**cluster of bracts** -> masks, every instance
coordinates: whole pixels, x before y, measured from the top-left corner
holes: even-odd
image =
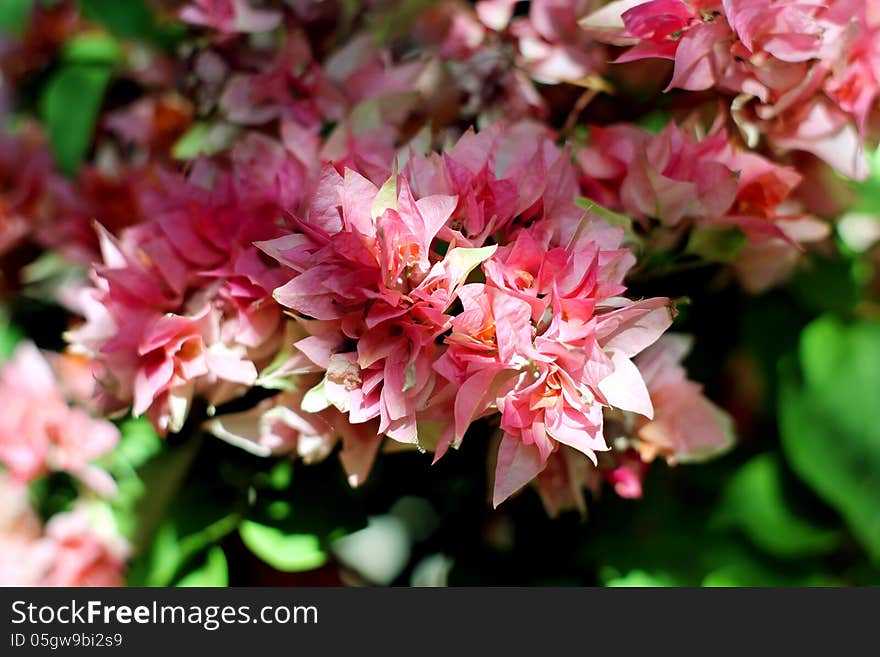
[[[551,514],[585,505],[584,493],[609,482],[620,496],[638,497],[650,461],[697,462],[727,450],[734,440],[731,418],[689,380],[682,364],[694,338],[668,331],[676,315],[673,299],[628,297],[627,282],[648,266],[651,254],[671,249],[723,263],[737,284],[756,293],[784,281],[845,205],[841,176],[860,179],[869,173],[865,152],[875,132],[880,84],[880,3],[869,0],[618,0],[490,0],[426,3],[367,0],[352,14],[348,3],[330,0],[154,2],[160,16],[188,23],[188,37],[171,53],[133,45],[120,75],[138,94],[100,114],[91,159],[71,178],[56,172],[46,138],[37,124],[21,119],[0,140],[0,247],[6,295],[17,287],[23,262],[43,249],[81,266],[88,275],[59,289],[58,299],[73,315],[66,354],[43,354],[25,342],[0,373],[0,461],[5,466],[4,493],[50,471],[69,472],[97,495],[113,495],[113,480],[92,463],[119,440],[113,418],[145,415],[162,436],[196,420],[205,431],[254,453],[316,461],[336,452],[353,487],[365,480],[381,447],[413,448],[451,459],[463,441],[492,441],[494,506],[531,482]],[[71,3],[37,4],[23,37],[0,43],[4,81],[0,111],[14,111],[16,83],[46,63],[64,40],[92,27]],[[72,550],[78,511],[41,529],[20,505],[4,502],[1,520],[21,549]],[[40,572],[43,581],[112,581],[126,555],[114,540],[92,538],[89,567],[101,574]],[[224,405],[256,389],[265,391],[248,411],[224,412]]]

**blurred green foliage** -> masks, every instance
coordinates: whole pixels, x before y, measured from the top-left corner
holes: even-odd
[[[73,175],[87,155],[91,145],[93,133],[104,93],[110,80],[111,72],[108,66],[73,63],[62,66],[54,73],[44,89],[40,101],[40,113],[47,130],[52,150],[59,168],[68,175]]]
[[[880,402],[880,322],[868,321],[846,325],[836,318],[823,316],[810,324],[802,334],[800,342],[800,361],[804,381],[796,381],[791,374],[784,380],[779,409],[783,450],[792,468],[825,502],[838,511],[856,537],[876,560],[880,563]]]
[[[11,34],[15,35],[19,34],[26,28],[33,2],[33,0],[3,0],[0,4],[0,33]]]
[[[123,38],[150,43],[165,48],[172,48],[186,33],[185,27],[179,23],[162,23],[157,20],[157,16],[151,9],[147,0],[77,0],[85,17],[105,27],[112,33]]]

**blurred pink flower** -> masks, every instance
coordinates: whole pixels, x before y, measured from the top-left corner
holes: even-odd
[[[62,388],[48,364],[34,345],[24,342],[19,345],[12,359],[0,367],[0,397],[3,401],[3,411],[0,415],[0,459],[14,481],[26,483],[51,471],[66,471],[102,494],[106,495],[115,492],[115,483],[107,473],[91,462],[112,450],[119,439],[119,432],[111,422],[92,418],[84,409],[69,406]]]
[[[180,16],[183,21],[193,24],[212,28],[225,33],[243,32],[243,33],[269,31],[277,27],[281,22],[282,16],[281,12],[265,9],[259,9],[253,6],[249,0],[191,0],[180,12]]]
[[[72,510],[53,515],[45,528],[28,503],[28,488],[0,473],[0,586],[123,586],[126,560],[130,553],[130,546],[117,532],[115,527],[98,508],[79,502]]]
[[[661,455],[672,463],[684,463],[702,461],[713,457],[729,449],[735,440],[732,420],[728,414],[704,396],[700,385],[689,380],[681,362],[692,347],[692,339],[688,336],[668,333],[634,359],[648,388],[655,411],[652,420],[637,419],[635,435],[638,439],[638,449],[643,460],[649,461],[656,455]]]
[[[44,586],[83,587],[114,587],[123,585],[126,562],[130,552],[129,544],[115,532],[115,528],[104,525],[88,506],[82,505],[69,512],[57,514],[46,524],[44,541],[49,542],[52,552],[52,565],[40,584]]]

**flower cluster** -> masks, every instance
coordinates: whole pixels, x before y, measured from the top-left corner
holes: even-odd
[[[45,356],[25,342],[0,372],[0,457],[7,487],[63,470],[103,495],[112,492],[113,480],[92,462],[113,449],[120,436],[110,417],[146,416],[160,435],[206,431],[259,456],[286,454],[314,463],[337,451],[352,486],[365,481],[382,445],[434,452],[434,462],[467,443],[492,443],[494,506],[532,482],[550,514],[585,507],[584,492],[607,482],[622,497],[639,497],[648,465],[659,457],[671,464],[710,458],[733,445],[733,420],[689,379],[682,363],[694,338],[668,332],[676,317],[675,291],[639,285],[657,259],[684,255],[735,274],[747,292],[761,292],[785,280],[812,246],[829,236],[827,193],[841,176],[865,176],[864,145],[873,139],[880,86],[880,13],[871,2],[792,3],[773,0],[558,0],[415,3],[310,1],[194,0],[156,3],[159,16],[179,20],[175,48],[126,45],[111,71],[122,84],[109,87],[78,168],[61,173],[56,130],[40,128],[11,94],[18,83],[77,53],[73,39],[96,28],[72,3],[36,4],[30,24],[17,39],[0,39],[0,117],[7,126],[0,136],[0,294],[11,295],[33,278],[34,258],[48,251],[89,271],[53,294],[75,318],[65,333],[67,354]],[[51,520],[44,531],[27,513],[9,512],[9,551],[33,549],[65,572],[48,575],[36,560],[30,581],[113,582],[125,551],[90,536],[77,510]],[[673,61],[669,89],[683,90],[661,109],[627,94],[634,80],[647,80],[657,58]]]
[[[114,478],[95,461],[111,453],[120,439],[118,428],[109,421],[98,418],[91,403],[98,365],[77,356],[41,352],[30,342],[21,342],[10,360],[0,366],[0,398],[4,402],[0,416],[0,475],[0,581],[3,585],[34,586],[117,586],[122,584],[129,547],[96,495],[110,498],[118,492]],[[85,491],[73,508],[53,515],[44,526],[30,505],[27,486],[40,477],[59,472],[72,476],[85,486]]]
[[[668,87],[692,91],[715,90],[731,97],[732,114],[750,147],[755,147],[762,136],[778,151],[801,150],[813,153],[847,175],[858,178],[867,176],[867,164],[861,142],[876,111],[880,80],[880,20],[875,2],[860,0],[836,0],[820,3],[790,2],[786,0],[616,0],[584,19],[583,24],[609,42],[630,47],[614,61],[625,62],[654,57],[673,61],[674,67]]]

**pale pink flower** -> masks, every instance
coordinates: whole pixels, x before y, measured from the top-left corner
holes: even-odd
[[[574,203],[577,192],[577,182],[567,151],[559,148],[553,142],[554,135],[543,125],[532,121],[522,121],[507,126],[499,122],[477,133],[469,130],[445,153],[411,158],[405,170],[416,195],[443,194],[456,196],[458,201],[450,221],[438,234],[439,238],[459,245],[480,246],[495,233],[503,243],[524,224],[552,215],[554,229],[561,231],[577,223],[582,213]]]
[[[0,474],[0,586],[121,586],[124,582],[125,563],[130,553],[130,546],[118,533],[111,520],[97,507],[79,502],[71,511],[55,514],[44,527],[30,506],[26,487]]]
[[[0,459],[14,481],[26,483],[51,471],[68,472],[102,494],[111,494],[115,489],[115,484],[108,474],[91,462],[112,450],[119,439],[119,432],[111,422],[92,418],[84,409],[69,406],[62,388],[48,364],[34,345],[24,342],[19,345],[12,359],[0,367],[0,397],[3,401],[3,411],[0,415]]]
[[[616,452],[612,458],[613,464],[600,470],[602,477],[611,485],[618,496],[625,499],[638,499],[642,497],[643,491],[643,481],[648,469],[648,464],[641,459],[639,455],[631,450]]]
[[[502,414],[501,427],[505,432],[499,451],[493,500],[496,506],[543,470],[552,451],[561,443],[579,450],[596,464],[596,452],[609,450],[603,432],[603,406],[609,406],[653,417],[652,403],[641,376],[630,358],[652,343],[672,323],[666,299],[653,299],[601,313],[586,324],[568,326],[556,317],[546,333],[534,339],[539,356],[526,365],[513,390],[495,401]]]
[[[342,446],[339,456],[351,485],[356,486],[366,480],[381,443],[381,437],[377,421],[355,424],[350,422],[346,416],[333,407],[316,412],[307,412],[302,409],[304,395],[309,385],[301,381],[301,388],[295,392],[285,392],[262,402],[252,409],[239,413],[222,415],[207,422],[206,427],[215,435],[231,443],[260,456],[291,454],[310,464],[327,458],[341,438]]]
[[[69,512],[57,514],[50,519],[45,528],[45,540],[51,546],[52,556],[51,566],[41,582],[41,586],[66,587],[112,587],[124,585],[126,561],[130,553],[130,546],[115,530],[87,506],[82,505]]]
[[[684,335],[667,334],[637,357],[635,362],[643,376],[654,406],[654,417],[649,420],[637,417],[635,434],[639,451],[643,459],[649,461],[656,455],[662,456],[672,463],[684,463],[707,460],[729,449],[734,441],[733,424],[729,415],[703,395],[702,386],[688,379],[681,362],[691,349],[692,339]]]
[[[583,172],[582,183],[587,196],[612,209],[629,213],[639,220],[653,218],[668,226],[676,226],[688,220],[698,226],[736,226],[754,243],[776,238],[790,240],[786,227],[794,221],[815,221],[787,202],[802,179],[793,168],[778,164],[731,142],[723,130],[715,130],[703,139],[697,139],[674,123],[670,124],[656,136],[633,126],[617,125],[593,128],[589,145],[576,155]]]
[[[136,415],[147,413],[161,433],[179,430],[196,395],[216,405],[242,393],[257,380],[258,368],[271,361],[283,331],[280,308],[271,299],[271,292],[287,278],[282,268],[262,258],[254,243],[283,234],[279,219],[287,207],[297,207],[313,182],[305,163],[281,144],[259,134],[246,134],[231,151],[228,167],[202,160],[195,164],[187,181],[166,173],[161,195],[155,188],[146,190],[141,201],[151,220],[125,230],[119,238],[99,229],[103,263],[93,269],[94,288],[84,293],[81,305],[88,321],[67,335],[78,351],[96,358],[102,366],[101,381],[106,394],[105,411],[119,410],[130,404]],[[284,138],[294,139],[298,129],[284,127]]]
[[[607,408],[604,416],[613,450],[601,453],[595,464],[585,460],[569,447],[562,447],[554,452],[534,482],[549,515],[554,516],[565,510],[587,511],[582,491],[589,490],[594,498],[599,495],[602,481],[607,482],[621,498],[635,499],[642,497],[642,482],[652,461],[659,456],[671,464],[699,462],[715,457],[731,448],[735,439],[732,419],[727,413],[705,397],[700,385],[688,379],[681,362],[692,346],[692,339],[688,336],[667,333],[635,357],[634,361],[644,381],[653,407],[653,417]]]
[[[564,511],[575,510],[586,516],[587,506],[584,497],[584,489],[590,490],[593,495],[598,495],[602,480],[599,470],[580,453],[564,445],[551,455],[545,468],[539,473],[534,482],[548,516],[555,517]]]
[[[265,9],[259,9],[253,6],[250,0],[191,0],[180,12],[180,17],[183,21],[196,25],[212,28],[224,33],[243,33],[268,31],[274,29],[280,24],[282,17],[281,12]]]
[[[583,84],[588,76],[603,72],[607,55],[599,43],[587,35],[578,26],[578,21],[590,12],[596,4],[593,0],[535,0],[530,3],[528,16],[512,19],[509,30],[516,40],[520,62],[536,82],[547,84],[569,83]]]

